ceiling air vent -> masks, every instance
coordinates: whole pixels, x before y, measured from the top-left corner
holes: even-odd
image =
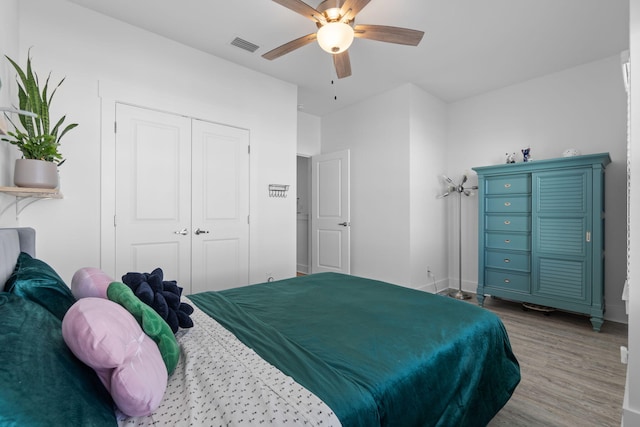
[[[250,52],[252,53],[256,51],[259,47],[259,46],[238,37],[236,37],[231,43],[231,45],[235,46]]]

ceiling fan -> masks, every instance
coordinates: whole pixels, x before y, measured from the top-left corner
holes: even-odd
[[[317,40],[322,49],[332,54],[335,68],[338,78],[343,78],[351,75],[351,67],[348,49],[352,42],[354,37],[405,45],[418,46],[425,32],[405,28],[379,25],[355,25],[355,17],[371,0],[323,0],[316,9],[300,0],[272,0],[277,3],[313,21],[318,28],[317,32],[309,34],[284,44],[262,55],[264,59],[273,60]]]

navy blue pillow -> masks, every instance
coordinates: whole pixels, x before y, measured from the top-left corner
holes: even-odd
[[[61,321],[69,308],[74,304],[76,300],[70,289],[53,269],[43,261],[33,258],[29,254],[22,252],[19,256],[14,271],[5,284],[5,291],[14,294],[38,304],[47,309]]]

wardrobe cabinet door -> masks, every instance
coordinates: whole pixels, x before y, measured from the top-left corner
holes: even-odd
[[[589,240],[589,235],[591,228],[591,198],[590,185],[592,173],[591,168],[532,173],[533,195],[532,228],[534,247],[532,291],[534,295],[545,296],[580,304],[591,304],[591,299],[591,277],[588,273],[591,269],[591,246]]]

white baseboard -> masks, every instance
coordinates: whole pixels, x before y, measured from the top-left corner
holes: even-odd
[[[629,407],[628,396],[629,382],[628,373],[625,388],[625,392],[623,402],[623,410],[621,424],[622,427],[631,427],[640,426],[640,413],[637,409],[633,409]]]
[[[628,324],[628,315],[627,315],[624,302],[621,300],[619,304],[606,304],[606,310],[604,316],[605,320],[613,321],[620,323]]]
[[[438,281],[429,283],[424,285],[417,289],[419,289],[419,290],[431,293],[441,293],[443,289],[447,289],[448,287],[448,281],[447,279],[443,279]]]
[[[296,270],[298,273],[309,274],[309,266],[304,264],[297,264],[296,269]]]

